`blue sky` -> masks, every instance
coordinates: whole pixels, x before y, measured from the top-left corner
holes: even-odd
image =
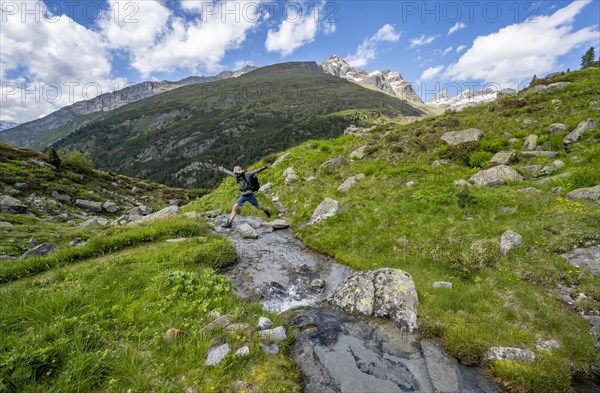
[[[322,61],[335,53],[354,66],[369,71],[388,69],[400,72],[426,100],[441,88],[450,85],[462,88],[494,86],[523,88],[535,73],[540,76],[551,72],[579,68],[581,56],[591,45],[599,49],[600,0],[550,1],[262,1],[178,1],[17,1],[2,0],[0,32],[0,76],[2,89],[0,119],[24,122],[47,114],[65,105],[146,80],[177,80],[192,75],[213,75],[221,71],[239,68],[246,64],[259,66],[288,61]]]

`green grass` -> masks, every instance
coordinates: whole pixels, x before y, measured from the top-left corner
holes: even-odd
[[[289,344],[293,337],[280,344],[282,351],[279,355],[266,355],[259,349],[260,337],[241,331],[230,332],[220,329],[205,333],[200,331],[211,319],[206,312],[211,311],[234,315],[236,322],[256,326],[259,316],[267,315],[278,325],[283,323],[280,317],[263,312],[259,305],[243,303],[234,296],[232,284],[211,268],[232,264],[235,260],[235,251],[232,244],[213,235],[202,238],[194,238],[178,243],[163,243],[152,249],[127,256],[118,257],[71,271],[61,269],[42,281],[14,283],[0,290],[0,391],[17,392],[59,391],[64,392],[180,392],[187,388],[200,392],[237,392],[241,391],[282,392],[299,391],[299,372],[289,358]],[[243,358],[228,356],[219,366],[203,367],[207,351],[217,336],[223,336],[233,351],[244,345],[250,346],[250,356]],[[173,326],[189,334],[171,343],[165,341],[161,336]],[[197,235],[196,231],[175,231],[179,235]]]
[[[291,158],[269,171],[261,173],[261,182],[273,182],[272,189],[290,212],[289,218],[297,235],[309,246],[321,251],[358,270],[388,267],[403,269],[411,273],[415,281],[421,303],[419,314],[420,329],[423,334],[441,338],[447,350],[465,363],[479,363],[490,346],[513,346],[536,351],[537,360],[532,365],[498,361],[489,365],[489,372],[508,390],[529,392],[568,391],[572,377],[589,375],[595,363],[595,343],[588,324],[576,311],[600,305],[600,280],[590,273],[570,266],[559,255],[581,245],[600,242],[600,208],[591,201],[571,201],[565,198],[566,193],[576,188],[598,184],[598,133],[589,130],[576,145],[556,150],[567,165],[554,174],[571,173],[567,181],[556,180],[548,184],[536,183],[537,178],[527,177],[525,182],[490,188],[462,190],[452,184],[456,179],[466,179],[481,169],[468,166],[486,166],[482,159],[497,151],[508,149],[506,132],[521,139],[533,133],[546,137],[546,151],[558,144],[545,130],[549,124],[561,122],[571,131],[579,122],[591,118],[600,125],[600,115],[590,109],[588,102],[596,98],[594,84],[600,76],[600,70],[592,69],[558,76],[553,81],[568,80],[574,83],[562,91],[546,95],[519,93],[526,101],[514,106],[515,97],[406,125],[389,125],[381,127],[365,138],[342,137],[324,141],[310,141],[289,150]],[[216,191],[187,206],[189,210],[229,209],[236,196],[235,184],[226,180]],[[485,136],[479,144],[449,148],[439,139],[443,132],[471,128],[483,129]],[[317,225],[305,226],[315,208],[326,196],[341,201],[344,212]],[[349,157],[350,151],[367,144],[369,153],[364,160],[351,162],[331,174],[319,170],[322,163],[336,156]],[[499,255],[498,245],[501,234],[510,228],[523,236],[523,245],[504,258]],[[555,290],[557,284],[572,286],[574,293],[584,292],[590,299],[570,309],[558,300]],[[367,176],[345,194],[336,190],[345,179],[362,172]],[[546,353],[535,348],[538,340],[558,339],[563,348]],[[301,181],[286,185],[282,172],[291,165]],[[514,165],[551,164],[553,160],[519,158]],[[452,281],[454,289],[432,288],[433,281]],[[453,164],[435,168],[429,164],[441,158],[452,158]],[[516,190],[535,186],[541,193],[523,193]],[[533,125],[523,125],[525,117],[537,120]],[[562,101],[558,111],[552,99]],[[303,180],[310,176],[317,176],[311,183]],[[555,186],[562,186],[560,193],[552,192]],[[416,181],[413,187],[405,186],[407,181]]]
[[[86,259],[103,255],[137,245],[171,238],[195,236],[204,236],[208,234],[208,227],[203,223],[190,220],[186,218],[174,218],[156,223],[130,227],[113,227],[92,236],[85,245],[78,247],[70,247],[65,245],[55,252],[45,257],[34,257],[24,260],[16,260],[0,264],[0,283],[10,282],[44,272],[50,269],[74,263]]]

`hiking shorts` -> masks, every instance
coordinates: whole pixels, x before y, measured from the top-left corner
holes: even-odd
[[[249,202],[254,206],[258,208],[259,204],[254,194],[250,194],[248,195],[241,195],[237,201],[236,200],[236,205],[243,206],[245,202]]]

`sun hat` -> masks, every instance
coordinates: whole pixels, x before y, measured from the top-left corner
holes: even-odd
[[[243,169],[239,166],[235,166],[233,170],[234,175],[235,174],[239,174],[243,173]]]

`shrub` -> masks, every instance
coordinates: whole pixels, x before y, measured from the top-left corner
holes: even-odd
[[[458,207],[462,209],[466,209],[471,208],[477,205],[477,199],[468,186],[465,186],[456,192],[457,203]]]
[[[57,167],[59,167],[61,163],[61,160],[58,154],[54,148],[55,147],[50,147],[47,154],[47,162]]]
[[[487,167],[488,164],[493,155],[492,153],[485,151],[480,151],[472,154],[469,158],[469,166],[475,168],[475,167],[482,168]]]
[[[460,144],[456,145],[448,146],[448,148],[444,153],[439,156],[442,158],[449,159],[455,162],[460,163],[464,165],[468,165],[470,156],[475,152],[479,150],[479,144],[476,142],[467,142]]]
[[[84,172],[91,172],[93,169],[93,163],[89,152],[82,153],[78,151],[74,150],[74,151],[63,152],[63,161],[64,165],[71,167],[73,169],[78,170]]]
[[[480,141],[480,146],[481,150],[488,151],[486,152],[496,153],[504,149],[508,144],[508,137],[500,137],[502,138],[490,139],[484,139]]]
[[[572,172],[568,179],[568,183],[571,189],[576,189],[580,188],[593,187],[600,184],[600,169],[599,165],[594,167],[588,167],[578,168],[572,171]]]

